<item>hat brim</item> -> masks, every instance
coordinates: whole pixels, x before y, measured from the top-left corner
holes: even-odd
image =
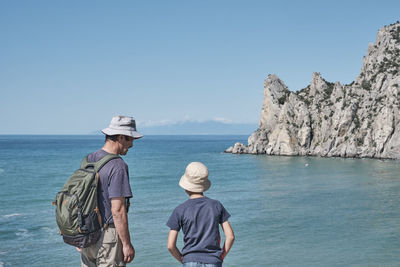
[[[113,129],[108,127],[100,131],[104,134],[109,135],[124,135],[132,137],[135,139],[138,139],[143,137],[143,135],[136,131],[118,129]]]
[[[200,184],[196,184],[189,182],[188,178],[184,175],[180,178],[179,185],[180,186],[184,189],[191,192],[198,193],[204,192],[208,190],[209,189],[211,185],[211,181],[209,180],[208,180],[204,183]]]

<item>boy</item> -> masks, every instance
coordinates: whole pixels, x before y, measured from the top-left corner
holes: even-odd
[[[199,162],[192,162],[187,166],[184,174],[181,178],[179,184],[186,192],[189,196],[188,200],[175,208],[167,223],[170,228],[168,239],[168,250],[179,262],[183,263],[183,267],[221,267],[224,259],[233,245],[234,239],[234,233],[228,221],[230,215],[219,201],[208,198],[202,193],[209,189],[211,183],[208,179],[208,170],[206,166]],[[184,245],[181,253],[176,246],[178,233],[181,227],[184,235]],[[219,227],[220,223],[224,232],[226,238],[223,248],[220,247],[220,239]]]

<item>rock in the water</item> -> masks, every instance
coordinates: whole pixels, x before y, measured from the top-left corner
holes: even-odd
[[[248,139],[248,146],[238,143],[224,152],[231,153],[241,153],[283,155],[309,155],[333,157],[359,157],[400,159],[400,114],[399,110],[400,96],[400,22],[379,29],[375,44],[369,45],[360,73],[353,83],[345,85],[325,81],[319,73],[313,73],[311,82],[309,86],[297,92],[291,92],[285,84],[275,75],[269,75],[264,84],[264,99],[258,128]]]

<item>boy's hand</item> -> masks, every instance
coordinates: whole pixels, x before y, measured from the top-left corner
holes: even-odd
[[[225,258],[227,254],[225,250],[225,245],[221,254],[221,260],[224,261],[224,257]]]

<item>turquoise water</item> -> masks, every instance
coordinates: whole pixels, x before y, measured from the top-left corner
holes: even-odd
[[[239,155],[225,154],[220,152],[237,141],[246,142],[247,136],[147,136],[135,142],[133,148],[124,159],[129,164],[132,189],[134,196],[129,217],[132,240],[136,250],[136,258],[130,266],[179,266],[166,249],[168,229],[165,224],[173,208],[186,199],[185,193],[177,184],[187,164],[192,161],[201,161],[209,167],[212,184],[207,196],[220,200],[232,215],[230,221],[237,237],[235,243],[223,266],[400,266],[400,162],[363,159],[352,159]],[[0,136],[0,266],[80,266],[79,255],[74,248],[63,243],[59,235],[51,202],[73,170],[79,166],[82,156],[101,147],[103,143],[103,136]],[[182,246],[180,234],[178,246]]]

